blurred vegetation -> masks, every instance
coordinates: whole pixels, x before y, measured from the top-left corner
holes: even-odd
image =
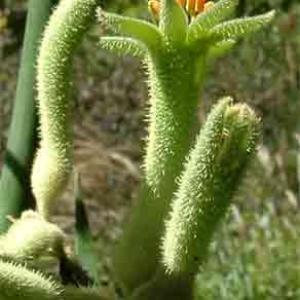
[[[262,0],[252,1],[240,0],[238,15],[259,13],[275,7],[277,11],[277,17],[273,27],[240,43],[232,53],[212,66],[199,112],[200,119],[211,105],[221,96],[229,94],[252,105],[263,119],[263,138],[255,161],[231,211],[218,234],[212,247],[210,259],[199,275],[199,300],[218,299],[222,300],[287,299],[296,300],[300,299],[300,126],[299,118],[300,106],[300,5],[298,0]],[[102,264],[109,269],[109,252],[121,233],[122,223],[130,210],[140,174],[139,163],[142,153],[144,130],[144,111],[146,106],[147,90],[140,66],[135,60],[127,58],[120,59],[99,50],[96,45],[98,38],[96,29],[85,40],[78,52],[74,69],[74,93],[76,97],[75,126],[75,155],[77,167],[82,176],[82,184],[87,200],[94,236],[104,250]],[[25,17],[26,3],[22,1],[0,0],[0,53],[1,57],[0,74],[0,112],[1,154],[3,154],[10,117]],[[132,15],[146,16],[146,1],[103,1],[106,9]],[[67,204],[58,208],[57,219],[68,230],[72,221],[72,209],[69,192],[63,199]]]

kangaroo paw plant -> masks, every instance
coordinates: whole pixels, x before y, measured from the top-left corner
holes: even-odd
[[[200,124],[197,117],[200,94],[205,78],[208,63],[230,50],[238,39],[260,30],[271,22],[275,12],[270,12],[258,16],[232,19],[238,0],[220,0],[215,2],[202,0],[152,0],[148,2],[153,22],[146,21],[106,12],[101,9],[97,0],[61,0],[53,14],[45,31],[37,63],[38,108],[40,120],[40,145],[32,169],[32,188],[37,204],[37,212],[25,211],[19,220],[14,220],[10,230],[0,238],[0,299],[104,299],[97,287],[81,287],[81,280],[70,286],[63,273],[49,272],[49,268],[56,269],[66,265],[67,258],[64,245],[65,236],[60,229],[49,221],[57,200],[68,182],[73,165],[72,154],[70,87],[71,62],[74,50],[89,27],[97,17],[103,34],[100,38],[99,47],[116,53],[136,56],[144,62],[147,72],[150,98],[147,116],[149,129],[143,166],[144,175],[137,204],[113,256],[113,276],[125,299],[137,300],[156,299],[193,299],[194,277],[207,259],[210,243],[218,225],[226,213],[258,143],[260,122],[251,108],[244,104],[235,104],[230,97],[223,98],[213,107],[204,124]],[[105,299],[117,299],[114,294]]]
[[[215,3],[200,1],[166,1],[150,1],[150,9],[159,24],[153,24],[105,12],[98,10],[98,18],[104,29],[108,29],[114,35],[100,38],[100,43],[102,47],[114,52],[142,56],[147,69],[150,98],[149,118],[149,134],[147,142],[144,166],[145,177],[137,205],[116,252],[114,263],[116,275],[128,294],[151,279],[164,264],[168,276],[172,273],[194,273],[205,258],[204,253],[218,220],[223,215],[237,184],[235,178],[239,178],[244,167],[246,158],[245,152],[252,153],[256,147],[249,145],[247,149],[236,144],[234,137],[254,141],[257,134],[257,127],[248,123],[256,123],[255,118],[246,107],[234,106],[226,102],[222,102],[223,112],[217,115],[225,121],[213,123],[214,130],[202,129],[209,132],[196,139],[197,131],[199,127],[197,113],[199,90],[203,85],[207,62],[224,52],[233,45],[237,39],[256,31],[268,24],[273,18],[273,12],[258,16],[226,21],[233,13],[239,1],[231,0],[223,0]],[[222,170],[227,167],[229,174],[223,175],[214,169]],[[233,124],[229,126],[229,115]],[[244,132],[239,126],[246,127]],[[235,152],[231,162],[229,158]],[[236,167],[230,167],[232,162]],[[221,201],[216,203],[219,196]]]

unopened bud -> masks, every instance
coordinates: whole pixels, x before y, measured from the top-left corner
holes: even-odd
[[[152,0],[148,1],[148,6],[150,11],[153,16],[157,19],[159,18],[160,10],[160,4],[159,0]]]
[[[214,6],[214,2],[209,0],[206,4],[206,0],[177,0],[177,3],[185,9],[190,15],[195,16],[204,11],[206,11]],[[160,8],[161,10],[160,1],[158,0],[149,0],[148,3],[149,9],[153,16],[157,19],[159,18]]]

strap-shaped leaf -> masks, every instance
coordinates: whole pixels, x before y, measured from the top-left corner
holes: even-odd
[[[161,4],[160,19],[159,26],[161,31],[166,39],[177,42],[183,41],[184,43],[186,36],[188,23],[187,16],[183,8],[174,0],[162,0]]]
[[[214,39],[218,40],[231,39],[235,39],[246,36],[255,32],[261,29],[270,23],[273,19],[275,15],[275,11],[270,11],[268,13],[256,16],[237,19],[226,22],[216,26],[210,31],[210,36]]]
[[[190,24],[188,32],[188,39],[192,41],[197,40],[208,32],[208,30],[215,26],[233,14],[236,7],[238,3],[238,0],[222,0],[217,2],[214,6],[205,12],[199,14],[191,24]]]
[[[109,30],[118,35],[124,35],[135,39],[139,41],[144,43],[148,48],[152,48],[156,46],[160,43],[161,37],[159,30],[155,26],[148,22],[130,17],[121,16],[116,14],[104,12],[101,8],[97,10],[98,19],[103,26],[106,27],[105,29]]]
[[[80,262],[85,270],[92,278],[96,286],[100,283],[99,275],[97,267],[98,265],[98,259],[95,253],[92,235],[86,210],[83,200],[83,194],[81,189],[80,178],[79,174],[76,172],[74,180],[74,188],[76,208],[76,212],[75,235],[76,253],[78,257]]]
[[[104,36],[106,37],[101,37],[99,44],[103,49],[108,50],[115,53],[119,55],[130,55],[141,58],[144,58],[147,52],[147,50],[145,46],[140,42],[136,40],[131,38],[122,37],[118,37]]]

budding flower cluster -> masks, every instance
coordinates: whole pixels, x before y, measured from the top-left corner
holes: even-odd
[[[192,16],[196,16],[201,13],[201,12],[206,11],[211,8],[214,4],[214,2],[213,1],[199,0],[176,0],[178,4],[184,8],[188,14]],[[158,19],[159,18],[160,8],[160,0],[149,0],[148,3],[149,9],[152,14]]]

